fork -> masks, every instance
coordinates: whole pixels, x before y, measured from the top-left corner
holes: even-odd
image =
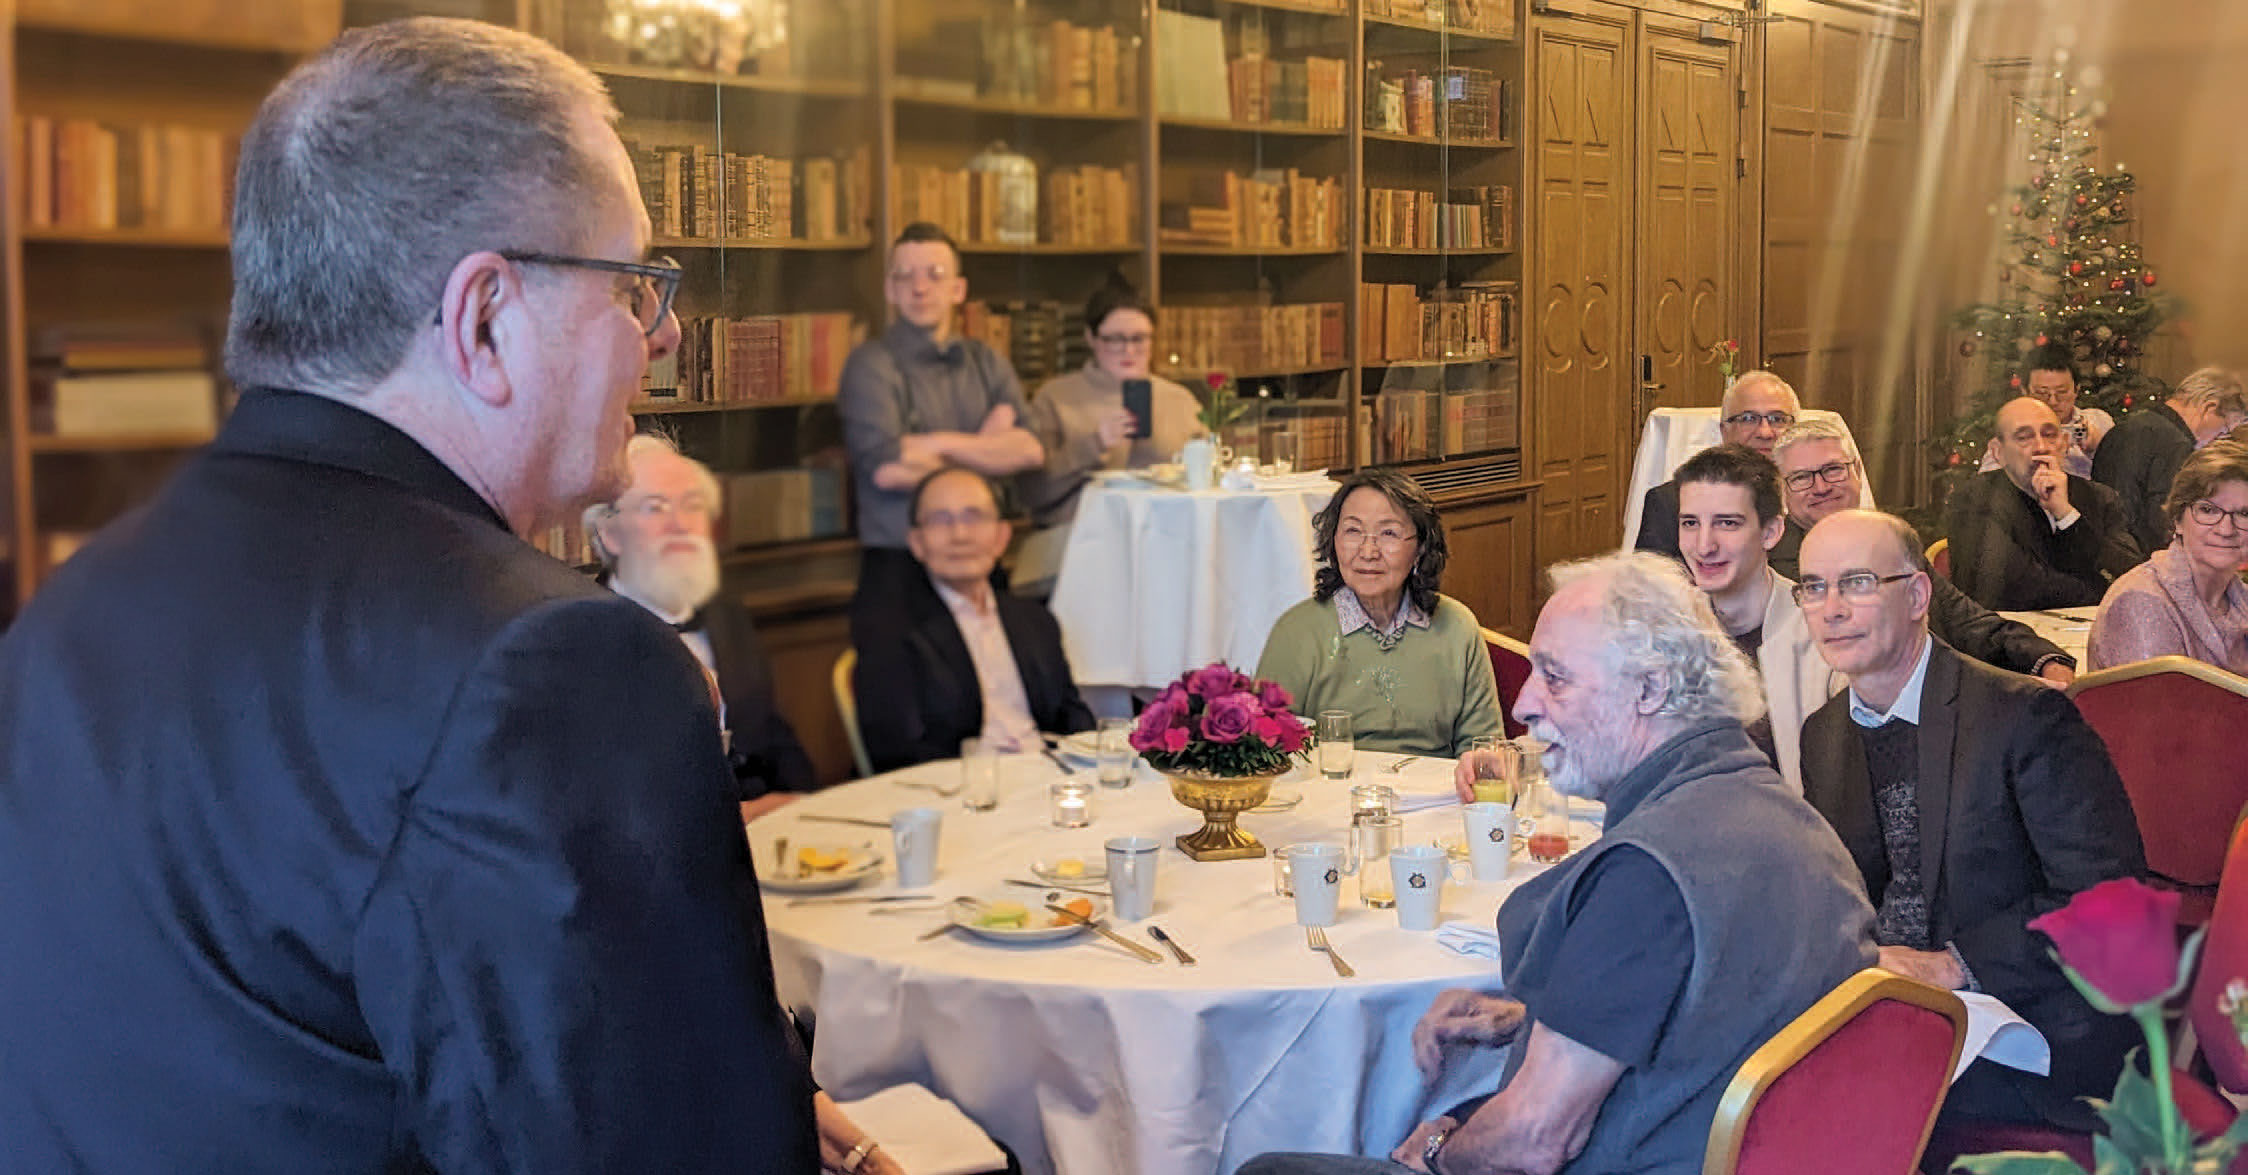
[[[898,786],[931,791],[939,796],[948,798],[958,794],[964,785],[958,784],[947,786],[920,780],[901,780],[892,781]]]
[[[1422,756],[1414,755],[1397,758],[1389,767],[1388,771],[1393,774],[1400,771],[1407,765],[1418,760]]]
[[[1354,978],[1355,972],[1334,949],[1329,943],[1323,929],[1319,927],[1306,927],[1307,942],[1314,951],[1325,954],[1339,976],[1345,978]]]

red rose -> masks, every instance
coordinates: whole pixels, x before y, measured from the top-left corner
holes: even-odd
[[[1265,715],[1254,720],[1251,726],[1251,732],[1255,738],[1269,748],[1280,749],[1283,740],[1282,721]]]
[[[1191,672],[1184,679],[1186,689],[1189,694],[1211,700],[1234,691],[1234,671],[1222,662],[1215,662],[1208,666]]]
[[[1733,353],[1737,353],[1740,349],[1738,342],[1732,339],[1727,339],[1724,345],[1727,351]]]
[[[1279,749],[1290,754],[1303,750],[1307,740],[1306,728],[1291,715],[1283,714],[1277,718],[1280,729]]]
[[[1222,389],[1226,383],[1228,378],[1223,371],[1212,371],[1206,374],[1206,384],[1213,393]]]
[[[2181,895],[2154,889],[2135,879],[2105,881],[2076,895],[2064,908],[2028,921],[2028,926],[2053,938],[2060,961],[2119,1010],[2164,997],[2178,983],[2179,953],[2175,921]]]
[[[1161,749],[1168,753],[1177,754],[1185,750],[1189,741],[1189,735],[1185,728],[1174,726],[1164,732],[1161,739]]]
[[[1203,737],[1215,743],[1231,744],[1250,733],[1262,712],[1254,697],[1246,693],[1232,693],[1212,699],[1204,713],[1201,726]]]
[[[1269,681],[1256,682],[1259,701],[1267,711],[1280,714],[1292,709],[1293,699],[1289,692],[1277,683]]]

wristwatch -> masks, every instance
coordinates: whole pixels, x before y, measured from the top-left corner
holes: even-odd
[[[1451,1130],[1447,1128],[1435,1131],[1426,1140],[1422,1157],[1423,1165],[1432,1175],[1437,1175],[1438,1169],[1437,1160],[1443,1146],[1448,1139]]]

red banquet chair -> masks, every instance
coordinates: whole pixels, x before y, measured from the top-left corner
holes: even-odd
[[[1899,1175],[1913,1171],[1947,1089],[1963,1043],[1967,1018],[1963,1003],[1952,993],[1874,967],[1853,975],[1750,1055],[1723,1093],[1705,1153],[1702,1175]]]
[[[1493,667],[1503,711],[1504,729],[1507,738],[1519,738],[1527,733],[1527,727],[1515,719],[1515,703],[1530,674],[1529,649],[1523,643],[1485,626],[1480,632]]]
[[[2248,772],[2241,769],[2237,739],[2248,726],[2248,681],[2205,662],[2167,655],[2079,676],[2067,690],[2082,714],[2102,738],[2130,796],[2154,881],[2184,894],[2179,919],[2184,926],[2200,925],[2209,915],[2233,826],[2248,802]]]

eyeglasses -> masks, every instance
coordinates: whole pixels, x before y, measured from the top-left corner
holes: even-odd
[[[927,530],[980,529],[987,527],[997,521],[997,514],[979,509],[970,509],[956,514],[942,511],[925,514],[914,524],[917,528]]]
[[[1775,429],[1782,429],[1794,423],[1796,418],[1792,412],[1776,411],[1760,413],[1751,411],[1738,413],[1724,419],[1722,423],[1740,428],[1753,428],[1760,424],[1766,424]]]
[[[1394,552],[1416,536],[1410,531],[1388,526],[1375,531],[1367,531],[1360,527],[1347,525],[1337,530],[1336,545],[1338,552],[1356,552],[1371,540],[1381,551]]]
[[[891,283],[902,286],[912,286],[917,278],[921,279],[932,285],[941,284],[951,279],[955,275],[949,267],[941,266],[929,266],[918,270],[907,268],[895,268],[888,271],[887,278]]]
[[[1874,597],[1882,586],[1911,578],[1916,571],[1883,576],[1871,571],[1853,571],[1840,576],[1834,584],[1845,599],[1862,600]],[[1825,580],[1813,577],[1805,579],[1792,588],[1793,599],[1799,607],[1813,607],[1824,603],[1829,593],[1829,584]]]
[[[702,494],[690,494],[676,500],[660,495],[648,495],[637,498],[619,500],[614,512],[632,515],[643,520],[656,521],[675,515],[694,517],[707,517],[712,513],[713,503]]]
[[[1106,346],[1121,348],[1132,348],[1149,346],[1153,340],[1153,335],[1145,333],[1132,333],[1130,334],[1097,334],[1095,337],[1098,342]]]
[[[652,337],[662,325],[670,311],[682,278],[682,267],[672,258],[660,257],[644,263],[510,250],[501,250],[498,255],[513,263],[576,268],[629,275],[635,278],[630,295],[630,311],[642,327],[644,336]],[[443,325],[443,313],[441,308],[432,324]]]
[[[2207,500],[2193,502],[2188,508],[2188,512],[2195,522],[2205,527],[2213,528],[2228,516],[2232,521],[2236,530],[2248,533],[2248,509],[2227,510]]]
[[[1847,459],[1815,468],[1788,474],[1783,478],[1784,485],[1791,491],[1802,492],[1810,489],[1818,482],[1822,481],[1830,485],[1840,485],[1846,482],[1855,463]]]

